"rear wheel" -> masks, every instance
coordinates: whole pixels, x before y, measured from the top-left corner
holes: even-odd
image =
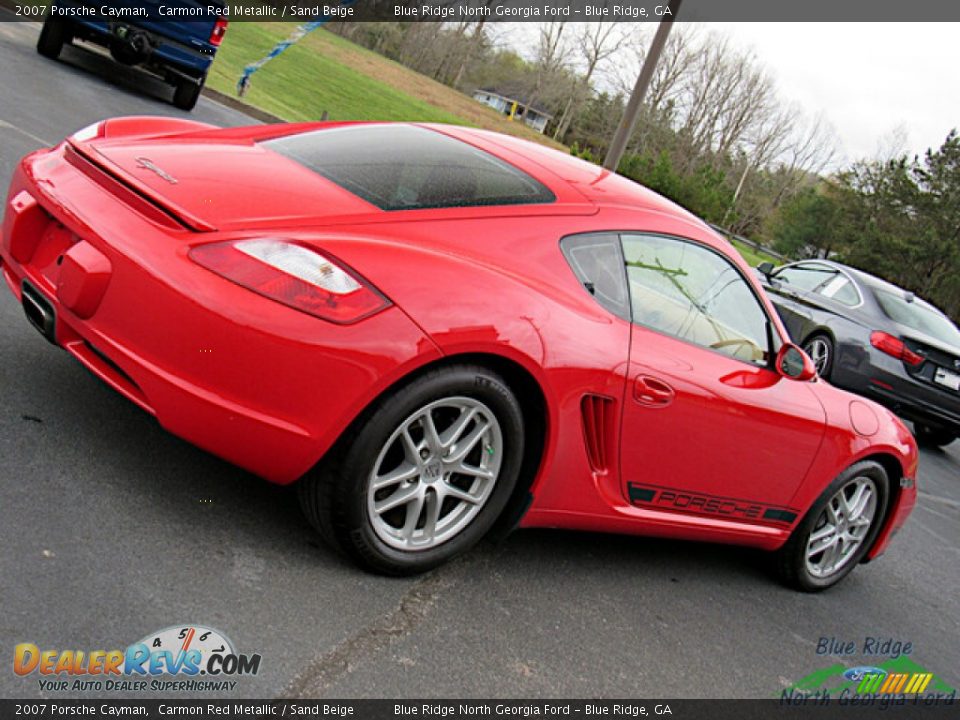
[[[59,57],[64,44],[68,39],[69,29],[68,22],[62,18],[48,16],[43,25],[37,44],[37,49],[38,53],[51,59],[55,59]]]
[[[192,110],[198,101],[204,83],[202,79],[199,83],[188,80],[181,80],[176,83],[173,101],[174,106],[183,110]]]
[[[819,375],[824,379],[829,379],[832,368],[834,356],[834,346],[832,341],[827,335],[821,334],[816,334],[808,339],[804,344],[803,349],[811,359]]]
[[[351,429],[352,433],[331,456],[300,482],[299,495],[305,515],[327,540],[369,569],[397,576],[422,572],[442,563],[476,544],[490,529],[508,501],[519,474],[523,452],[522,412],[515,396],[500,376],[483,367],[461,364],[427,373],[383,400]]]
[[[949,430],[943,428],[935,427],[918,422],[914,422],[914,433],[918,444],[927,446],[940,447],[946,446],[955,440],[957,435]]]
[[[777,569],[785,583],[797,589],[809,592],[816,592],[832,586],[849,574],[872,545],[884,518],[889,490],[889,480],[886,472],[880,464],[872,461],[863,461],[852,466],[839,475],[823,493],[794,531],[787,543],[777,553]]]

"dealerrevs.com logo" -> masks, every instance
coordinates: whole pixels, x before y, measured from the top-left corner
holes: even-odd
[[[14,672],[20,676],[38,675],[39,689],[47,691],[216,691],[233,691],[238,683],[233,677],[256,675],[260,669],[261,655],[237,653],[229,639],[217,630],[199,625],[170,626],[151,634],[121,650],[73,650],[43,649],[32,643],[17,644],[14,653]]]

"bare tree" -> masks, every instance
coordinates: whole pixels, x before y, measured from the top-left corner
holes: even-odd
[[[685,84],[682,99],[683,124],[678,132],[689,141],[694,154],[712,154],[721,156],[741,147],[751,133],[761,126],[769,123],[771,116],[776,114],[778,102],[772,82],[751,53],[740,52],[732,47],[728,38],[711,34],[698,48]]]
[[[559,139],[566,133],[575,114],[590,92],[592,79],[600,64],[620,50],[627,41],[627,35],[623,32],[618,23],[582,23],[575,40],[581,59],[584,64],[584,72],[578,77],[568,98],[554,134],[554,139]]]
[[[562,22],[550,22],[541,24],[539,32],[539,39],[535,61],[535,83],[521,114],[520,119],[524,118],[531,107],[540,100],[548,86],[565,68],[567,64],[567,54],[566,41],[563,34],[568,24]]]
[[[787,106],[769,118],[769,122],[758,128],[749,153],[742,156],[742,174],[724,219],[731,216],[736,206],[739,218],[732,229],[739,232],[755,226],[772,211],[803,188],[817,184],[820,175],[832,164],[837,154],[837,144],[833,128],[820,115],[806,122],[798,108]],[[757,176],[754,171],[765,167],[760,188],[752,192],[747,181]],[[744,197],[748,202],[737,205]]]
[[[469,40],[451,84],[454,89],[459,89],[465,72],[469,64],[478,53],[485,40],[486,15],[481,15],[481,19],[474,24],[473,32]],[[495,9],[501,5],[502,0],[482,0],[477,7],[485,8],[488,14],[492,14]]]

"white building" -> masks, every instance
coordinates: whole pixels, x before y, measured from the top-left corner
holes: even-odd
[[[473,96],[475,100],[479,101],[512,118],[522,118],[525,124],[542,134],[547,124],[553,117],[544,110],[535,106],[527,107],[526,101],[488,89],[478,89]]]

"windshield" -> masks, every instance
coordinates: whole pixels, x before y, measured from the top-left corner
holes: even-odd
[[[900,294],[873,287],[873,292],[886,315],[896,322],[954,346],[960,346],[960,330],[943,314],[918,300],[909,302]]]

